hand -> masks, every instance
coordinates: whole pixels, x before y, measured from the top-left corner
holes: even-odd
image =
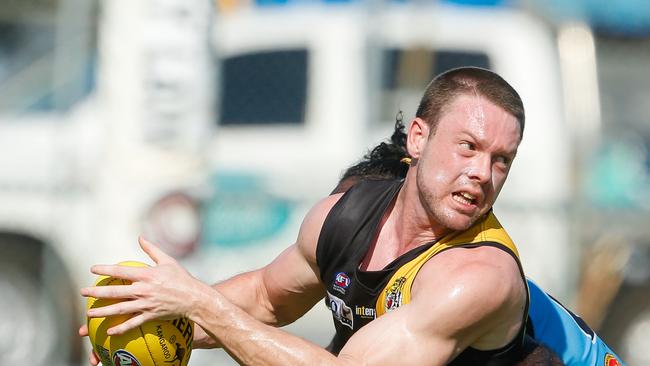
[[[97,366],[100,362],[99,358],[94,351],[91,351],[91,352],[89,356],[89,363],[93,366]],[[87,324],[86,326],[85,324],[80,327],[78,332],[81,337],[85,337],[88,336],[88,331]]]
[[[152,267],[133,267],[117,265],[96,265],[91,267],[91,272],[100,275],[106,275],[131,281],[131,285],[99,286],[88,287],[81,289],[81,295],[88,297],[114,299],[125,299],[125,300],[108,306],[87,310],[87,317],[103,317],[127,314],[134,314],[131,318],[123,323],[108,329],[106,334],[111,335],[121,334],[142,324],[147,321],[158,318],[169,319],[181,316],[188,317],[191,311],[194,300],[207,286],[190,275],[176,260],[169,256],[153,244],[140,237],[139,243],[144,252],[157,264]]]

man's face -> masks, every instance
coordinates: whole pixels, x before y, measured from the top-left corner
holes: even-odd
[[[477,95],[464,94],[455,98],[443,114],[434,133],[430,135],[423,134],[419,141],[419,151],[416,180],[420,201],[430,219],[447,228],[454,230],[465,230],[492,207],[507,177],[511,163],[515,156],[520,139],[520,128],[516,118],[487,99]]]

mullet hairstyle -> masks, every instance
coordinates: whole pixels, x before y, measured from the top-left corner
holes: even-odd
[[[515,117],[520,124],[520,139],[522,138],[525,124],[525,115],[523,103],[517,91],[499,75],[486,69],[475,67],[462,67],[449,70],[435,77],[427,86],[415,115],[428,123],[431,129],[430,135],[435,133],[438,123],[446,108],[461,94],[477,94],[486,98]]]
[[[406,133],[401,110],[396,116],[393,133],[388,141],[383,141],[367,152],[360,161],[346,170],[341,177],[337,186],[331,194],[341,193],[346,191],[360,180],[373,180],[400,179],[405,177],[410,166],[400,160],[409,156],[406,147]]]

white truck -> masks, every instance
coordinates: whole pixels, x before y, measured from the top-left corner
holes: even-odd
[[[85,363],[87,350],[75,331],[84,320],[85,301],[79,297],[79,288],[95,282],[89,271],[89,263],[114,263],[128,258],[143,259],[135,242],[142,231],[170,245],[168,249],[178,254],[196,245],[200,231],[197,206],[191,194],[204,180],[203,150],[212,132],[215,69],[210,37],[213,9],[209,1],[110,1],[60,0],[48,2],[13,2],[0,8],[1,45],[0,125],[0,324],[6,335],[0,342],[0,364],[73,365]]]
[[[577,286],[579,246],[575,245],[569,223],[572,182],[571,137],[562,106],[563,90],[573,87],[559,60],[571,61],[584,82],[591,82],[593,59],[564,52],[554,33],[534,18],[518,10],[406,4],[364,6],[360,4],[303,4],[283,7],[228,9],[223,1],[217,16],[208,2],[199,0],[114,0],[100,2],[53,0],[56,15],[49,20],[58,33],[53,51],[22,70],[11,80],[0,79],[0,100],[21,90],[31,91],[18,101],[33,98],[15,113],[8,107],[0,110],[0,272],[0,301],[0,323],[15,335],[0,341],[0,365],[26,361],[33,365],[68,365],[84,362],[87,348],[76,335],[76,328],[83,319],[83,303],[77,289],[92,282],[89,265],[131,259],[146,260],[135,242],[141,232],[178,257],[198,277],[210,282],[265,264],[294,240],[302,217],[311,205],[331,191],[343,169],[358,160],[367,149],[390,135],[397,111],[403,110],[405,121],[412,117],[423,88],[433,75],[455,66],[472,65],[492,68],[510,81],[523,97],[527,114],[525,137],[509,179],[495,211],[519,245],[527,274],[562,300],[570,300]],[[79,98],[35,111],[39,95],[32,93],[31,73],[44,63],[59,82],[39,93],[58,95],[61,100],[73,94],[62,86],[91,62],[97,56],[89,93],[76,92]],[[305,320],[298,321],[291,329],[318,343],[326,344],[333,330],[326,308],[319,304]],[[233,363],[223,354],[213,351],[193,354],[192,365]],[[581,27],[564,41],[575,47],[590,47],[589,31]],[[71,38],[86,47],[75,62],[68,53]],[[583,95],[583,105],[593,105],[593,97]],[[32,9],[36,20],[48,9]]]

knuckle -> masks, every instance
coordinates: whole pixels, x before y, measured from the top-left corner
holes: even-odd
[[[147,281],[151,280],[152,277],[150,271],[142,271],[139,276],[140,280],[143,281]]]
[[[136,297],[139,298],[147,298],[151,296],[154,292],[154,287],[152,284],[143,282],[139,282],[135,284],[134,285],[133,292]]]
[[[145,288],[146,286],[140,282],[138,282],[131,285],[132,287],[133,293],[135,297],[141,298],[145,296],[147,291],[146,290]]]

